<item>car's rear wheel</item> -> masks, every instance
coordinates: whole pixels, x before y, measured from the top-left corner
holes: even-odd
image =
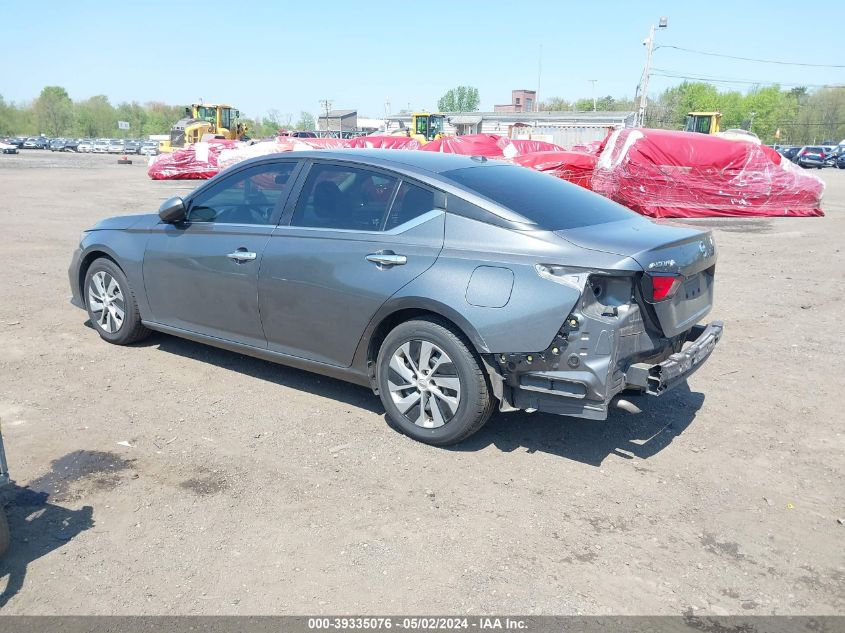
[[[465,341],[444,322],[432,318],[413,320],[400,324],[389,333],[380,348],[376,370],[380,396],[390,421],[404,433],[419,441],[440,446],[458,443],[480,429],[492,414],[495,402],[480,360]]]
[[[136,300],[128,281],[122,270],[112,260],[101,258],[94,261],[88,269],[85,277],[84,294],[87,310],[92,324],[102,338],[110,343],[125,345],[136,342],[148,336],[150,332],[141,322]]]

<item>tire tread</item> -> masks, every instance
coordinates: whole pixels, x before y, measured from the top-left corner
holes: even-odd
[[[124,320],[123,329],[115,339],[106,338],[98,328],[94,326],[101,337],[111,343],[119,345],[129,345],[140,341],[146,338],[151,334],[151,330],[145,327],[141,321],[136,296],[125,274],[118,264],[108,257],[100,257],[90,264],[85,274],[83,291],[83,299],[87,305],[87,290],[89,279],[92,274],[91,270],[100,269],[105,270],[114,277],[116,271],[120,276],[120,282],[125,295],[128,299],[127,303],[131,305],[131,310],[125,310],[126,316]],[[130,322],[129,316],[130,312],[132,317]]]
[[[459,443],[480,430],[490,418],[495,409],[497,401],[492,395],[492,391],[487,374],[483,367],[483,363],[472,345],[456,327],[445,319],[435,316],[421,316],[397,325],[385,340],[398,328],[410,328],[424,326],[436,329],[440,335],[447,339],[457,348],[459,352],[472,361],[470,365],[474,376],[474,384],[479,387],[478,392],[473,395],[474,408],[466,412],[474,421],[457,435],[451,437],[447,440],[421,440],[436,446],[445,446]]]

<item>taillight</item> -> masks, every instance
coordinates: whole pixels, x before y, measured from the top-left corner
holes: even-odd
[[[676,293],[682,282],[682,276],[669,274],[663,275],[654,275],[650,275],[652,288],[652,302],[659,302],[671,298]]]

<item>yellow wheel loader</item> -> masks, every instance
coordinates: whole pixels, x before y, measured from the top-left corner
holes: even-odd
[[[185,108],[185,116],[174,124],[171,129],[169,141],[163,141],[159,143],[159,152],[169,152],[187,145],[201,141],[205,137],[209,136],[231,140],[243,140],[248,131],[245,125],[239,122],[240,112],[231,106],[222,104],[207,104],[199,103]]]

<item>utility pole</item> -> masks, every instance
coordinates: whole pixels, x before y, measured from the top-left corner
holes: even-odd
[[[326,126],[326,131],[329,132],[329,114],[332,104],[332,100],[325,99],[320,101],[320,105],[324,108],[325,112]]]
[[[539,112],[539,105],[542,68],[542,45],[541,43],[539,48],[538,65],[538,74],[537,91],[535,97],[535,111]]]
[[[648,98],[647,94],[654,44],[656,29],[655,24],[650,27],[649,35],[643,42],[647,49],[646,62],[638,92],[640,99],[637,119],[636,124],[640,127],[644,125],[646,107]],[[668,28],[668,18],[664,17],[660,17],[657,28]]]
[[[597,80],[595,79],[591,79],[587,81],[592,83],[592,89],[593,111],[597,111],[597,105],[595,88]]]

